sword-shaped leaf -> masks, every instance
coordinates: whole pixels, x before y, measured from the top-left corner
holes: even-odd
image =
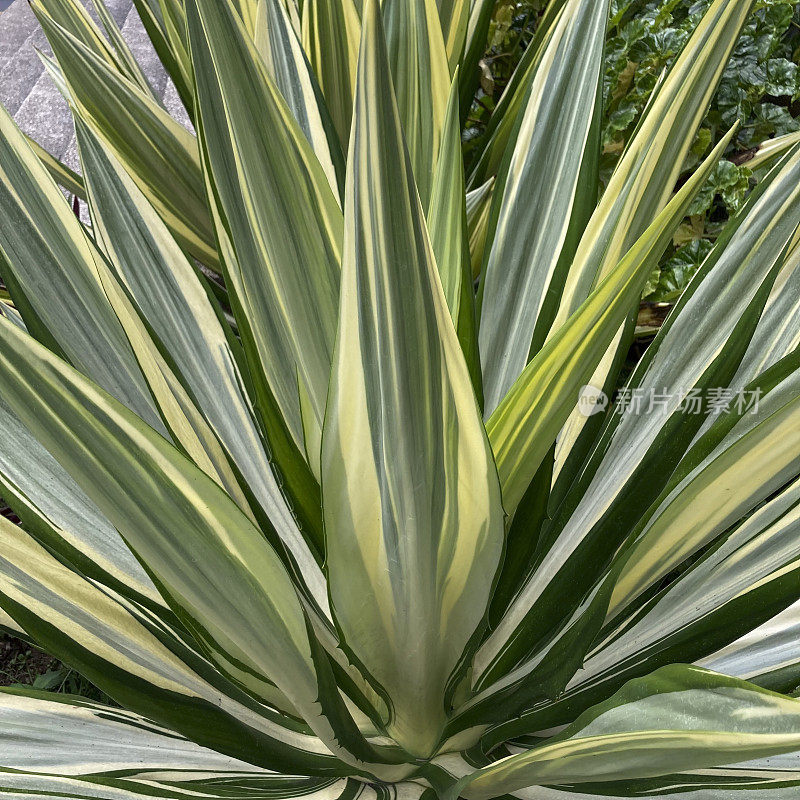
[[[455,74],[451,89],[436,170],[433,179],[432,193],[427,215],[431,242],[448,306],[478,397],[482,396],[481,373],[478,354],[475,300],[469,255],[469,243],[467,231],[464,176],[459,119],[457,74]]]
[[[412,753],[427,756],[437,744],[445,723],[444,692],[483,616],[502,549],[503,514],[496,473],[469,377],[440,282],[395,103],[377,0],[370,0],[365,9],[346,197],[345,248],[340,320],[330,399],[323,436],[323,497],[332,606],[346,646],[385,691],[393,711],[388,731]]]
[[[23,629],[50,652],[77,669],[118,702],[205,745],[237,757],[251,758],[254,751],[261,754],[256,760],[263,768],[291,764],[293,769],[332,775],[342,771],[343,765],[333,757],[327,747],[300,722],[258,702],[229,681],[173,635],[151,625],[135,610],[59,563],[18,527],[0,518],[0,604]],[[6,760],[9,749],[3,748],[0,769],[11,766]],[[265,690],[280,695],[274,687],[266,686]]]
[[[559,697],[540,702],[516,719],[504,720],[483,738],[484,747],[570,722],[576,715],[620,688],[624,683],[682,658],[710,669],[749,680],[774,670],[773,682],[780,679],[778,674],[784,665],[789,667],[783,678],[792,681],[792,659],[797,660],[800,650],[790,638],[794,616],[776,623],[770,643],[748,633],[755,626],[783,610],[795,598],[800,566],[800,512],[800,482],[796,481],[736,527],[675,580],[630,615],[613,622],[595,644],[590,654]],[[729,644],[744,633],[741,645],[731,645],[716,656],[709,654]],[[794,689],[796,682],[784,688]]]
[[[788,157],[762,185],[722,237],[619,396],[618,410],[606,423],[599,444],[584,464],[580,482],[573,485],[552,513],[548,552],[538,571],[538,586],[546,574],[552,592],[556,585],[555,574],[564,570],[564,586],[571,585],[571,575],[599,573],[663,488],[703,421],[706,389],[725,389],[745,352],[800,215],[800,150]],[[700,413],[693,413],[689,394],[700,398]]]
[[[752,0],[716,0],[709,7],[664,79],[658,84],[646,107],[641,120],[579,242],[550,332],[551,337],[612,268],[667,202],[672,193],[697,129],[704,115],[752,5]],[[632,315],[620,328],[606,355],[591,378],[591,384],[609,391],[613,388],[634,323]],[[566,452],[576,445],[586,449],[597,431],[586,419],[574,411],[561,437],[563,446],[557,454],[556,472],[560,480],[572,481],[572,465],[566,477],[561,474]],[[580,456],[572,464],[581,464]]]
[[[37,2],[33,7],[57,58],[73,102],[82,108],[86,119],[114,151],[181,243],[191,254],[210,267],[218,266],[212,226],[207,204],[196,138],[136,85],[125,78],[53,20]]]
[[[53,156],[39,144],[29,137],[27,137],[28,143],[40,159],[56,183],[75,196],[85,200],[85,187],[83,183],[83,179],[76,173]]]
[[[707,669],[741,678],[776,691],[790,692],[795,690],[800,683],[800,601],[797,601],[777,615],[755,628],[720,650],[697,661],[697,665]]]
[[[567,0],[550,0],[537,25],[534,34],[487,122],[486,128],[473,159],[476,163],[470,168],[469,185],[471,189],[497,175],[505,151],[510,148],[518,130],[517,121],[524,110],[531,85],[542,62],[542,58]]]
[[[340,196],[344,175],[344,161],[341,146],[319,85],[309,63],[285,6],[281,0],[259,0],[255,31],[255,43],[270,76],[280,91],[317,156],[336,196]]]
[[[162,348],[167,352],[176,371],[196,406],[215,433],[275,531],[274,542],[285,549],[319,607],[327,609],[327,595],[321,569],[300,531],[274,475],[253,407],[244,390],[244,382],[226,331],[192,266],[150,204],[112,154],[78,117],[76,121],[81,157],[89,190],[96,235]],[[309,536],[316,547],[316,531]]]
[[[427,208],[430,200],[433,175],[438,160],[450,84],[450,74],[435,0],[384,0],[383,15],[388,54],[399,113],[422,205]]]
[[[76,0],[41,0],[41,5],[55,22],[76,38],[122,76],[133,82],[144,92],[155,100],[152,88],[106,7],[104,0],[92,0],[92,4],[109,39],[104,38],[99,28],[83,5]]]
[[[623,556],[625,565],[616,581],[608,612],[611,619],[650,586],[675,568],[774,493],[797,474],[800,460],[800,373],[781,376],[776,386],[751,385],[720,401],[730,407],[687,453],[661,494],[639,524],[635,542]],[[782,367],[782,362],[764,375],[764,380]]]
[[[308,445],[318,439],[325,407],[336,326],[340,264],[342,213],[323,169],[277,87],[268,76],[252,40],[229,5],[213,0],[188,0],[187,10],[194,63],[203,149],[220,229],[219,238],[229,240],[235,254],[226,264],[227,278],[246,319],[239,322],[250,327],[264,374],[297,446],[306,449],[311,469],[318,470],[319,452]],[[302,417],[300,396],[307,396],[310,413]]]
[[[99,19],[107,38],[112,46],[120,72],[134,82],[145,92],[155,97],[149,81],[145,75],[131,49],[106,4],[108,0],[92,0],[92,5]],[[44,0],[44,2],[52,2],[52,0]]]
[[[185,15],[182,0],[133,0],[134,5],[151,42],[160,60],[170,77],[190,117],[194,118],[194,97],[192,68],[185,28]]]
[[[302,4],[302,37],[303,47],[320,84],[343,149],[346,149],[349,141],[360,35],[360,14],[353,0],[309,0]]]
[[[0,320],[0,371],[6,400],[14,411],[52,453],[121,534],[130,548],[147,566],[162,595],[219,671],[269,703],[275,685],[332,752],[355,764],[377,752],[359,734],[332,682],[331,665],[310,632],[307,615],[286,569],[261,532],[215,482],[131,412],[7,320]],[[390,780],[402,779],[408,772],[394,768],[385,777]]]
[[[662,83],[657,88],[584,233],[565,290],[559,314],[553,326],[553,332],[574,312],[597,284],[613,268],[665,205],[672,194],[688,151],[752,5],[752,0],[714,0],[695,29]]]
[[[470,0],[439,0],[437,3],[440,22],[451,74],[454,76],[464,52],[468,31],[471,6]]]
[[[593,147],[589,137],[594,116],[599,110],[595,101],[602,64],[608,6],[607,0],[571,0],[565,7],[548,42],[530,88],[512,152],[495,185],[489,235],[491,249],[486,258],[483,276],[479,338],[487,416],[494,411],[528,362],[537,321],[548,296],[565,241],[577,195],[588,191],[578,183],[586,149]],[[595,192],[590,182],[588,192]]]
[[[478,279],[482,265],[488,230],[494,179],[490,179],[476,189],[466,192],[466,207],[472,280]]]
[[[54,789],[57,797],[69,782],[50,781],[56,777],[94,780],[98,791],[105,785],[109,793],[122,774],[131,779],[134,796],[152,796],[152,787],[147,779],[161,778],[167,784],[176,782],[221,779],[256,780],[276,775],[263,767],[213,749],[226,733],[234,745],[237,732],[244,740],[249,738],[245,726],[234,726],[224,733],[219,721],[219,738],[208,735],[202,745],[189,740],[139,714],[79,698],[28,690],[4,689],[0,694],[0,711],[6,724],[0,732],[0,797],[16,787],[19,792],[40,791],[43,786]],[[205,704],[193,693],[203,683],[196,678],[185,688],[176,682],[170,688],[178,706],[182,699],[188,709],[202,717],[204,712],[213,718],[215,693],[212,689]],[[336,761],[327,754],[309,749],[304,758],[292,759],[297,770],[328,766],[330,776],[336,774]],[[164,683],[182,680],[192,672],[166,661],[158,666],[166,673],[158,679]],[[87,617],[104,609],[102,599],[93,597],[90,590],[82,600],[97,601],[85,607]],[[305,740],[319,751],[321,743],[310,736],[293,735],[286,730],[287,739]],[[88,781],[82,792],[76,780],[77,795],[95,796]],[[240,711],[233,702],[222,699],[222,705],[235,712]],[[26,730],[26,737],[14,736],[14,730]],[[328,777],[316,780],[332,782],[336,779]],[[156,648],[152,654],[157,664]],[[194,729],[184,735],[194,735]]]
[[[537,785],[597,783],[608,780],[630,780],[711,767],[800,750],[800,701],[770,692],[738,680],[691,667],[672,666],[632,682],[608,700],[586,712],[564,732],[536,749],[509,756],[462,779],[451,793],[454,798],[458,792],[469,800],[483,800]]]
[[[228,489],[244,509],[248,504],[213,433],[209,431],[157,348],[101,251],[85,230],[13,124],[7,117],[4,124],[5,145],[2,160],[8,170],[2,172],[6,185],[0,193],[11,217],[19,220],[18,225],[7,227],[0,250],[6,263],[6,275],[24,308],[29,328],[83,372],[113,394],[158,431],[169,436],[208,473]],[[22,204],[19,193],[39,200],[36,204]]]
[[[626,316],[638,301],[647,273],[666,247],[678,222],[730,140],[732,130],[723,139],[642,236],[589,298],[527,366],[503,400],[488,419],[487,428],[498,465],[506,511],[513,513],[545,455],[575,404],[579,389],[591,375]]]
[[[685,344],[678,350],[655,343],[631,380],[668,396],[667,407],[657,405],[646,414],[615,414],[608,422],[600,445],[585,466],[582,479],[552,512],[541,550],[525,584],[479,653],[481,672],[495,662],[495,675],[503,672],[502,663],[515,663],[521,651],[550,636],[553,614],[566,618],[596,587],[613,556],[657,494],[702,422],[702,417],[680,413],[681,392],[695,386],[715,385],[731,376],[747,344],[779,266],[780,255],[795,226],[800,207],[792,199],[798,192],[796,174],[800,161],[792,161],[767,190],[754,200],[718,243],[717,260],[706,265],[707,280],[697,277],[697,295],[686,294],[679,311],[663,329],[660,338],[677,337]],[[535,357],[528,370],[561,339],[560,332]],[[577,383],[565,410],[574,404],[580,387]],[[604,616],[606,608],[596,604],[590,611]],[[609,321],[608,336],[614,336],[610,328],[621,320]],[[660,216],[667,215],[678,194]],[[764,228],[774,231],[774,236],[764,236]],[[665,429],[664,417],[675,425]],[[538,423],[540,415],[532,415],[532,424]],[[632,473],[638,482],[629,482]]]
[[[0,228],[0,273],[11,289],[30,331],[68,358],[70,362],[159,430],[165,431],[148,387],[127,337],[104,291],[99,273],[104,269],[103,257],[70,208],[63,195],[6,111],[0,107],[0,210],[5,221]]]
[[[41,542],[84,574],[149,607],[165,610],[166,606],[146,573],[114,528],[47,450],[37,440],[1,398],[0,401],[0,491],[7,502],[11,503],[29,531]]]

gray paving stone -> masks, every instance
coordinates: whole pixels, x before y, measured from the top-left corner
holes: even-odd
[[[14,116],[22,130],[35,131],[35,140],[52,154],[62,160],[74,133],[72,121],[62,97],[47,74],[42,73]],[[74,169],[76,164],[69,164]],[[55,108],[58,113],[52,113]]]
[[[189,130],[193,130],[193,127],[185,108],[180,98],[174,83],[169,81],[166,87],[163,99],[164,106],[171,116]]]
[[[0,102],[8,109],[22,129],[55,156],[74,169],[79,167],[73,124],[68,107],[46,72],[36,52],[36,47],[50,55],[50,48],[26,0],[14,0],[0,16]],[[175,89],[159,62],[131,0],[106,0],[106,4],[112,16],[117,23],[158,97],[169,111],[186,127],[191,127],[188,118]],[[89,10],[96,19],[91,0],[80,0]]]
[[[0,16],[0,62],[0,67],[4,67],[11,57],[27,44],[38,28],[35,18],[26,3],[16,2]]]

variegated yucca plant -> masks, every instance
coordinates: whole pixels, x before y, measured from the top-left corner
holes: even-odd
[[[101,1],[92,17],[77,0],[32,0],[53,52],[42,57],[73,111],[82,165],[80,176],[52,159],[0,111],[0,273],[12,299],[0,306],[0,491],[23,525],[0,519],[0,623],[77,669],[123,708],[20,688],[0,691],[0,795],[16,798],[237,798],[518,798],[532,800],[678,796],[687,800],[792,800],[800,788],[800,623],[800,246],[800,148],[782,140],[769,146],[774,165],[723,233],[618,397],[604,412],[583,417],[577,400],[587,385],[613,393],[631,336],[642,287],[730,139],[729,133],[691,176],[681,175],[684,159],[751,6],[750,0],[713,0],[654,94],[602,197],[597,176],[602,59],[609,0],[554,0],[465,169],[461,141],[493,0],[254,0],[136,0],[139,14],[187,112],[185,125],[169,116]],[[88,201],[91,225],[75,217],[58,184]]]

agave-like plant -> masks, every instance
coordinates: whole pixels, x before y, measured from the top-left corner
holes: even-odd
[[[751,6],[750,0],[712,0],[682,53],[661,80],[608,186],[598,198],[600,77],[609,0],[554,0],[465,170],[461,138],[493,0],[304,0],[135,0],[192,125],[169,117],[101,1],[98,25],[77,0],[31,0],[54,54],[42,57],[73,110],[82,166],[77,176],[26,139],[5,111],[0,112],[0,272],[14,303],[0,303],[0,490],[23,524],[0,519],[0,623],[79,670],[123,708],[30,690],[0,691],[0,796],[52,798],[443,798],[549,800],[665,796],[789,800],[800,787],[800,701],[788,695],[800,682],[800,311],[800,146],[772,146],[777,162],[727,228],[614,402],[609,403],[632,332],[642,287],[730,138],[680,183],[686,153]],[[56,182],[88,199],[91,227],[76,218]]]

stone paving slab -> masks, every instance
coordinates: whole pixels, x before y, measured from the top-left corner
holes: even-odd
[[[0,14],[0,102],[8,109],[22,129],[55,156],[75,170],[79,167],[74,128],[68,107],[45,70],[36,52],[37,48],[50,55],[51,50],[26,0],[13,0],[10,6]],[[106,0],[106,5],[117,23],[159,98],[173,115],[188,127],[188,120],[173,85],[164,71],[151,45],[131,0]],[[80,0],[94,16],[91,0]]]

